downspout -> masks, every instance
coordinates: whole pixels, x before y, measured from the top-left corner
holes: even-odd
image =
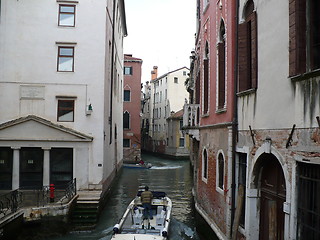
[[[112,27],[112,39],[111,62],[111,73],[110,96],[110,110],[109,115],[110,135],[109,144],[113,143],[112,142],[112,136],[113,138],[112,132],[113,128],[112,130],[113,111],[113,84],[114,78],[113,80],[114,70],[114,61],[115,63],[114,57],[115,39],[114,34],[115,36],[115,20],[116,0],[113,0],[113,8]]]
[[[238,115],[237,100],[238,78],[238,33],[239,11],[239,0],[236,0],[236,7],[235,12],[236,10],[235,21],[235,51],[234,72],[234,106],[233,113],[232,134],[232,186],[231,184],[232,189],[231,210],[231,235],[234,222],[235,215],[235,211],[236,179],[236,148],[238,132]]]

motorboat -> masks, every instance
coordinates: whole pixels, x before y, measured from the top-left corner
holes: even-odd
[[[128,168],[144,168],[148,169],[152,167],[152,164],[150,163],[146,163],[142,164],[138,163],[125,163],[124,162],[123,167]]]
[[[171,200],[167,197],[165,192],[153,192],[153,197],[151,205],[152,207],[153,218],[151,219],[143,217],[143,212],[144,208],[142,206],[141,200],[140,198],[142,191],[139,191],[136,197],[131,201],[126,210],[123,216],[118,223],[114,226],[112,239],[115,240],[166,240],[168,236],[172,206]]]

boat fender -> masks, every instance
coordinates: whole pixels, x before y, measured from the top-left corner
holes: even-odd
[[[119,224],[116,224],[113,228],[114,235],[115,234],[119,233]]]
[[[163,228],[162,232],[162,236],[165,237],[169,236],[168,235],[167,228]]]

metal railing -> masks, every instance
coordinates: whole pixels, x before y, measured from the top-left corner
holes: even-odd
[[[19,205],[20,205],[22,201],[22,197],[21,192],[17,191],[19,190],[13,190],[15,191],[11,191],[5,194],[0,195],[0,219],[5,217],[9,215],[10,214],[17,212],[18,208],[19,210]]]
[[[200,126],[199,125],[200,107],[200,105],[198,104],[185,104],[184,107],[183,123],[183,127],[189,129],[187,128],[192,128]]]
[[[57,185],[51,186],[55,189],[53,189],[54,193],[54,198],[50,198],[50,186],[34,187],[29,186],[27,187],[19,188],[19,191],[22,192],[22,207],[28,207],[32,206],[39,207],[43,207],[50,204],[60,203],[62,204],[67,202],[73,198],[76,194],[76,180],[74,177],[74,179],[67,183],[68,184]]]
[[[32,186],[17,189],[13,191],[8,192],[4,194],[0,195],[0,220],[6,216],[15,212],[22,207],[41,207],[47,206],[51,204],[61,204],[69,202],[77,193],[76,186],[76,178],[75,178],[66,184],[54,186],[54,199],[50,198],[50,186],[34,187],[30,187]]]

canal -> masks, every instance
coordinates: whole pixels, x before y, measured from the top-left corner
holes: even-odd
[[[77,240],[82,239],[91,240],[111,240],[113,227],[122,216],[125,211],[127,206],[135,196],[139,186],[149,185],[150,190],[166,192],[171,199],[173,204],[172,218],[169,233],[169,240],[201,240],[195,230],[195,214],[193,206],[192,195],[193,180],[192,171],[189,160],[172,160],[164,158],[160,158],[152,155],[143,155],[143,160],[152,164],[152,169],[135,169],[123,168],[116,180],[112,188],[110,197],[107,201],[104,209],[101,214],[99,221],[95,230],[91,232],[72,233],[56,238],[46,238],[52,240]]]

